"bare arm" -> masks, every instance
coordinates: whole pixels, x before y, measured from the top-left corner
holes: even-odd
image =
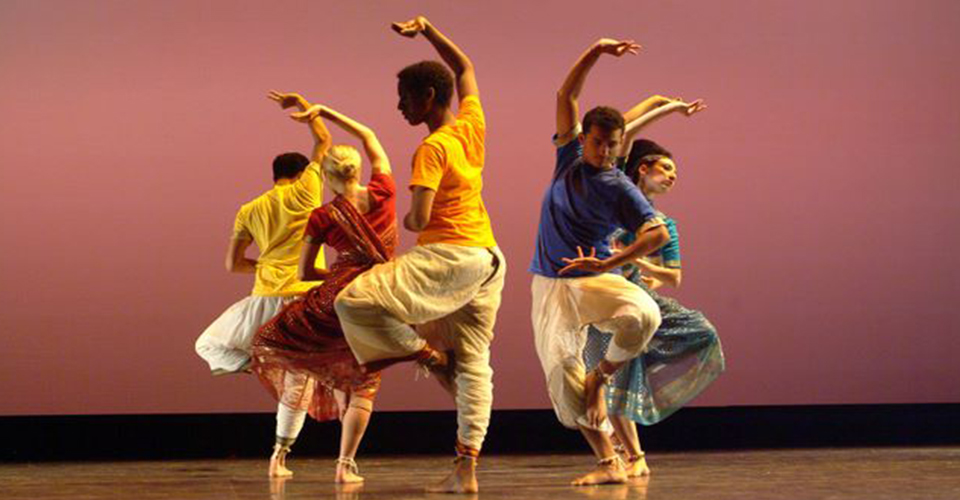
[[[311,157],[311,161],[319,163],[326,154],[332,143],[332,139],[330,134],[322,120],[317,119],[308,121],[315,142]],[[272,90],[268,94],[268,98],[278,103],[284,109],[296,106],[303,113],[312,107],[311,103],[297,93],[284,93]]]
[[[312,123],[320,121],[318,117],[328,119],[358,139],[362,141],[366,154],[370,161],[373,173],[391,174],[391,167],[387,156],[375,133],[368,127],[326,106],[317,104],[302,112],[291,115],[294,119],[301,120],[310,119]]]
[[[628,122],[625,128],[625,135],[620,156],[625,158],[629,155],[634,137],[644,127],[672,113],[683,111],[686,116],[690,116],[707,108],[702,99],[698,99],[689,103],[676,99],[663,103],[640,116]],[[639,108],[642,104],[637,106],[633,109]],[[626,114],[623,118],[627,119]]]
[[[256,273],[257,260],[245,257],[245,251],[252,243],[252,239],[240,238],[231,238],[229,243],[225,261],[225,266],[227,271],[233,273]]]
[[[301,252],[298,267],[298,278],[302,281],[318,281],[326,279],[329,274],[327,270],[315,266],[317,256],[321,248],[320,244],[312,242],[308,240],[304,240],[301,248]]]
[[[401,35],[412,38],[421,33],[433,46],[440,56],[455,74],[458,96],[460,101],[469,96],[479,96],[479,91],[474,67],[472,62],[462,50],[435,27],[423,16],[418,16],[410,21],[399,23],[394,23],[391,28]]]
[[[635,264],[642,269],[643,274],[665,284],[675,288],[679,288],[682,280],[682,270],[678,268],[670,268],[654,264],[641,258],[634,261]]]
[[[596,258],[596,249],[591,249],[591,255],[584,255],[582,249],[578,248],[578,257],[574,259],[562,259],[567,265],[558,272],[562,275],[575,270],[582,270],[590,272],[604,273],[621,266],[642,256],[647,255],[669,242],[670,236],[667,229],[663,224],[645,229],[638,234],[635,242],[619,252],[604,260]]]
[[[404,218],[404,227],[408,230],[414,232],[419,232],[423,230],[429,222],[432,210],[432,206],[436,192],[433,190],[423,186],[414,186],[412,192],[412,198],[410,210]]]

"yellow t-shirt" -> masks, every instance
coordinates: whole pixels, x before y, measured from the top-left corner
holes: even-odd
[[[233,233],[234,239],[253,239],[260,251],[252,295],[263,296],[285,296],[303,294],[319,282],[301,282],[296,276],[304,229],[313,210],[322,204],[323,184],[318,164],[311,162],[298,179],[291,182],[280,181],[270,190],[242,206],[236,216]],[[317,255],[316,266],[324,266],[323,253]]]
[[[485,120],[481,104],[478,96],[469,96],[460,101],[460,108],[454,124],[441,127],[428,136],[418,148],[413,158],[413,171],[410,186],[423,186],[435,191],[430,220],[427,225],[420,233],[417,244],[444,243],[475,247],[491,247],[496,245],[488,215],[481,197],[483,183]]]

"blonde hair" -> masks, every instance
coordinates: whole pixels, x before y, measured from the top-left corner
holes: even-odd
[[[351,181],[359,181],[361,172],[362,160],[360,155],[356,148],[346,145],[333,145],[326,154],[322,161],[322,168],[325,178],[329,181],[331,189],[335,191],[342,191],[343,186]]]

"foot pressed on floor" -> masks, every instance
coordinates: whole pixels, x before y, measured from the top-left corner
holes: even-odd
[[[357,465],[353,458],[341,457],[337,459],[337,465],[335,478],[335,482],[339,484],[349,484],[362,483],[365,479],[359,475],[359,470]]]
[[[626,483],[628,478],[621,461],[618,456],[608,458],[598,461],[597,466],[595,470],[576,479],[571,484],[574,486],[584,486],[606,484],[615,484]]]
[[[645,454],[641,453],[640,455],[626,458],[624,470],[628,478],[634,478],[648,476],[650,475],[650,470],[645,458]]]
[[[442,481],[432,486],[427,487],[426,491],[432,493],[478,493],[478,483],[476,477],[476,458],[461,456],[455,460],[455,466],[453,471]]]
[[[290,448],[275,445],[273,453],[271,457],[268,472],[268,476],[274,478],[285,478],[293,476],[293,472],[286,467],[285,462],[286,457],[290,450]]]

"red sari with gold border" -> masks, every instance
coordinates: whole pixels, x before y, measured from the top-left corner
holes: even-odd
[[[277,316],[259,329],[252,346],[253,370],[267,389],[275,398],[294,409],[306,409],[316,420],[329,420],[338,418],[338,407],[333,393],[334,389],[373,400],[380,385],[380,373],[365,373],[361,371],[345,339],[334,309],[334,301],[338,293],[357,276],[377,264],[385,262],[392,257],[398,243],[395,207],[395,187],[392,176],[374,173],[367,187],[370,203],[370,210],[363,215],[348,201],[341,196],[315,210],[307,226],[305,238],[312,242],[325,244],[339,252],[336,261],[330,268],[328,277],[319,285],[283,308]]]

